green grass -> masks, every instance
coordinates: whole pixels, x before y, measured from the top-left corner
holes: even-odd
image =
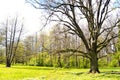
[[[44,67],[28,66],[13,66],[10,68],[6,68],[5,65],[0,65],[0,80],[120,80],[120,68],[112,68],[100,69],[101,73],[99,74],[90,74],[86,73],[90,70],[88,69],[64,69],[49,67]]]

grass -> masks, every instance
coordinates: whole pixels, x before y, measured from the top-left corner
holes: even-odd
[[[58,68],[48,67],[44,67],[28,66],[13,66],[10,68],[6,68],[5,65],[0,65],[0,80],[120,80],[120,68],[112,68],[100,69],[101,73],[99,74],[90,74],[86,73],[90,70],[88,69],[64,69]]]

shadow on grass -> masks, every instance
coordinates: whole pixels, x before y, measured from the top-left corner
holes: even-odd
[[[115,78],[119,79],[120,77],[120,71],[104,71],[106,72],[101,72],[100,75],[96,76],[101,78],[102,77],[111,78]]]
[[[56,68],[46,67],[36,67],[32,66],[22,67],[15,67],[17,66],[11,68],[18,69],[22,69],[35,70],[54,70]]]
[[[111,74],[115,74],[118,75],[116,74],[120,75],[120,71],[108,71],[106,72],[102,72],[99,74],[109,74],[107,75]],[[85,72],[77,72],[79,73],[71,72],[66,72],[64,73],[69,74],[78,75],[85,74]],[[89,74],[89,73],[88,72],[88,74]]]
[[[120,74],[120,71],[109,71],[105,72],[101,72],[101,73],[108,74]]]
[[[78,75],[78,76],[85,73],[86,72],[76,72],[78,73],[74,72],[64,72],[67,74]]]

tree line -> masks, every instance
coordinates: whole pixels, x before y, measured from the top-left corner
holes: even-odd
[[[70,33],[67,29],[62,26],[58,26],[60,25],[58,24],[54,26],[53,25],[52,29],[49,34],[46,34],[46,32],[40,32],[30,36],[25,37],[22,41],[21,40],[17,46],[17,50],[16,47],[15,48],[17,42],[16,40],[13,48],[13,52],[16,48],[16,51],[11,58],[13,61],[9,64],[20,64],[34,66],[42,66],[53,67],[70,68],[89,68],[90,66],[90,62],[88,58],[85,58],[87,57],[83,55],[78,51],[75,50],[85,51],[86,49],[80,38],[76,35],[74,34],[70,34]],[[101,53],[100,56],[104,56],[99,59],[99,66],[104,67],[110,66],[108,67],[116,67],[120,66],[120,61],[119,54],[120,56],[119,49],[120,40],[119,38],[115,40],[113,40],[115,44],[114,43],[114,48],[112,48],[116,51],[113,51],[111,46],[106,47]],[[11,59],[7,57],[6,57],[5,53],[5,49],[4,48],[0,50],[1,58],[0,63],[5,63],[5,61],[8,59],[6,58]],[[12,66],[11,65],[9,66],[8,62],[6,62],[6,65],[8,67]],[[10,54],[9,52],[8,56]]]

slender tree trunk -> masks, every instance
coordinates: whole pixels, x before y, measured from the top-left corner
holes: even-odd
[[[100,73],[99,69],[98,68],[98,59],[96,55],[95,57],[96,53],[94,56],[93,55],[91,59],[90,57],[90,69],[89,73]]]
[[[78,68],[78,59],[77,52],[75,56],[76,58],[76,68]]]
[[[118,65],[120,68],[120,59],[118,59]]]
[[[44,60],[43,62],[44,59],[43,52],[41,58],[42,58],[41,62],[41,66],[44,66]]]
[[[84,65],[85,59],[83,55],[82,59],[83,58],[82,64],[83,62],[82,66],[83,64],[83,69],[84,67]]]
[[[53,60],[52,62],[53,58],[52,60],[52,54],[50,52],[50,65],[52,68],[53,64]]]
[[[65,68],[69,68],[70,66],[70,57],[68,57],[66,56],[64,61],[65,67]]]
[[[62,69],[61,58],[61,54],[59,52],[58,57],[58,67],[61,67]]]

